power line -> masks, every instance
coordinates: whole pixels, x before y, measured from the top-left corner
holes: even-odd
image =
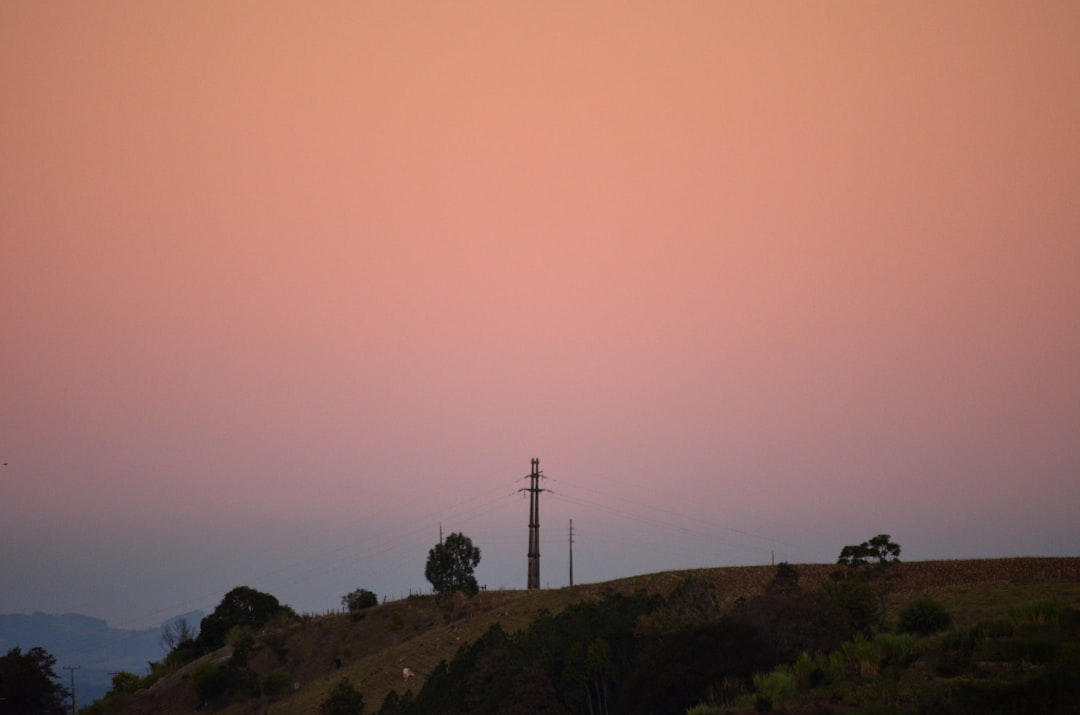
[[[560,490],[552,490],[552,495],[556,500],[587,507],[593,510],[608,513],[631,521],[636,525],[644,525],[674,533],[687,535],[697,540],[713,544],[719,543],[723,545],[759,554],[761,559],[769,552],[768,548],[708,533],[697,528],[692,528],[684,524],[638,512],[633,512],[604,503],[569,495]],[[624,542],[631,537],[625,532],[621,532],[615,539]],[[645,546],[652,547],[656,545],[651,539]],[[707,522],[695,520],[707,526],[716,526]],[[641,509],[649,509],[644,504]],[[658,509],[656,511],[664,512],[666,510]]]
[[[656,496],[657,492],[641,484],[627,479],[621,473],[618,477],[620,495],[614,495],[580,484],[574,484],[575,488],[579,488],[610,499],[614,499],[637,505],[641,504],[621,494],[624,487],[634,487],[649,498]],[[713,525],[717,528],[795,548],[792,544],[783,542],[774,538],[722,524],[717,524],[692,516],[653,506],[650,501],[648,508],[656,508],[662,511],[699,522]],[[816,536],[839,540],[844,537],[832,531],[824,531],[797,525],[797,530]],[[679,493],[666,490],[662,493],[664,499],[674,499],[693,506],[698,506],[700,502]],[[786,528],[794,526],[786,520],[779,522],[763,514],[753,514],[754,522],[770,522],[774,525],[781,525]],[[615,479],[615,475],[600,473],[593,470],[572,470],[576,472],[583,471],[590,476],[606,479]],[[553,477],[552,481],[561,481]],[[563,469],[564,474],[568,471]]]
[[[620,495],[614,495],[579,484],[569,484],[553,477],[552,480],[571,488],[591,492],[610,500],[616,500],[649,512],[657,512],[678,518],[678,523],[665,522],[653,517],[645,517],[639,514],[633,514],[606,504],[599,504],[577,496],[581,503],[618,515],[636,519],[645,520],[657,525],[663,525],[667,528],[679,530],[697,537],[707,537],[699,531],[686,526],[687,521],[758,540],[786,547],[797,552],[801,547],[782,540],[721,524],[692,515],[678,512],[651,504],[645,504]],[[761,553],[770,550],[768,547],[752,545],[744,542],[725,539],[725,542]],[[567,499],[575,498],[560,491],[552,492]],[[718,538],[712,536],[706,538]]]

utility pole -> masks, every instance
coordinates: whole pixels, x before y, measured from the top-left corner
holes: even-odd
[[[80,669],[82,666],[65,666],[62,668],[71,672],[71,685],[72,715],[78,715],[77,705],[74,675],[74,671]]]
[[[573,522],[571,518],[569,521],[569,586],[574,586],[573,573]]]
[[[529,538],[527,589],[540,589],[539,564],[540,553],[539,544],[539,493],[547,490],[539,487],[539,481],[543,476],[539,469],[539,459],[534,457],[531,461],[532,472],[528,477],[531,485],[518,491],[528,491],[530,495]]]

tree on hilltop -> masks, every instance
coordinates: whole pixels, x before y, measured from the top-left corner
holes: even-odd
[[[347,607],[349,611],[354,612],[375,606],[379,603],[376,594],[365,589],[359,588],[341,597],[341,601],[343,606]]]
[[[480,560],[480,549],[474,545],[468,537],[460,533],[452,533],[445,540],[430,550],[425,570],[425,576],[438,594],[445,594],[460,590],[468,595],[475,595],[479,590],[474,571]]]
[[[858,571],[870,566],[881,568],[900,563],[899,557],[901,550],[899,545],[891,541],[890,534],[880,534],[869,540],[857,545],[844,546],[836,564],[845,566],[852,571]]]
[[[296,613],[290,607],[280,604],[277,598],[269,594],[260,592],[247,586],[239,586],[230,591],[212,613],[203,619],[196,642],[201,652],[209,652],[225,645],[229,632],[236,627],[259,628],[267,624],[275,617],[296,618]]]
[[[884,619],[893,582],[898,575],[896,568],[900,561],[899,557],[901,549],[888,534],[879,534],[868,541],[855,545],[844,546],[836,564],[846,567],[831,574],[832,582],[826,585],[826,590],[847,609],[857,630],[866,631],[879,625]]]

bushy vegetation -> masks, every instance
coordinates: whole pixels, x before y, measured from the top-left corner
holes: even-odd
[[[320,705],[319,712],[323,715],[362,715],[364,708],[364,703],[362,695],[355,687],[349,678],[344,677],[334,686],[329,695]]]
[[[262,692],[267,698],[276,699],[291,691],[293,682],[291,674],[285,671],[278,670],[272,672],[263,678],[262,683]]]
[[[205,662],[195,665],[192,671],[189,682],[191,688],[199,698],[200,704],[214,699],[228,691],[230,684],[228,675],[224,669],[213,663]]]
[[[933,599],[927,597],[914,600],[907,604],[899,613],[897,624],[897,631],[903,633],[912,633],[920,635],[928,635],[943,630],[951,625],[951,617],[945,607]]]
[[[343,596],[341,600],[343,605],[351,612],[358,612],[378,605],[378,599],[375,593],[365,589],[359,588],[354,591]]]
[[[1023,626],[1028,625],[1040,626],[1045,625],[1057,625],[1062,609],[1059,603],[1052,601],[1039,601],[1017,605],[1010,609],[1009,616],[1009,621],[1014,624]]]
[[[573,604],[557,615],[541,614],[527,630],[510,635],[496,624],[480,639],[461,648],[453,660],[438,664],[415,697],[388,697],[379,712],[384,714],[536,712],[551,713],[642,713],[685,712],[707,688],[717,693],[749,690],[752,673],[775,664],[754,627],[718,612],[710,584],[691,581],[683,584],[667,599],[641,592],[629,596],[610,592],[600,601]]]
[[[557,713],[701,713],[781,711],[806,698],[825,700],[837,698],[864,703],[868,691],[880,702],[909,703],[912,686],[904,681],[917,662],[924,662],[924,640],[913,633],[880,633],[880,594],[873,583],[886,569],[857,567],[820,589],[802,590],[797,568],[782,563],[763,592],[724,611],[710,582],[688,578],[664,598],[642,592],[627,596],[611,592],[598,602],[574,604],[556,616],[542,615],[523,633],[507,634],[497,625],[476,641],[460,649],[452,661],[439,663],[415,697],[388,696],[379,714],[528,712]],[[919,624],[933,620],[926,605],[909,608]]]
[[[194,631],[184,623],[163,630],[162,641],[174,646],[162,662],[150,664],[150,672],[142,677],[129,673],[114,674],[112,689],[99,701],[81,710],[89,715],[106,715],[123,711],[137,691],[148,688],[164,676],[174,672],[202,656],[227,645],[233,649],[230,656],[224,663],[200,662],[186,676],[188,688],[198,704],[223,703],[229,700],[246,700],[265,696],[270,699],[280,698],[292,688],[292,678],[286,671],[274,671],[263,677],[249,667],[249,660],[264,648],[269,648],[277,662],[283,662],[288,651],[280,626],[299,619],[291,607],[280,604],[275,596],[243,586],[231,590],[213,612],[203,620],[197,637],[192,637]],[[273,625],[280,629],[266,632]]]
[[[121,712],[130,701],[134,693],[140,689],[148,687],[157,679],[149,676],[141,677],[131,672],[118,672],[112,676],[112,687],[103,698],[86,707],[80,707],[80,711],[86,715],[108,715]]]
[[[290,698],[276,707],[333,714],[364,712],[364,697],[354,683],[362,682],[382,698],[381,715],[536,712],[553,714],[654,713],[838,712],[943,713],[1035,711],[1080,712],[1080,688],[1071,680],[1080,662],[1080,614],[1073,608],[1080,591],[1018,588],[1008,591],[978,588],[934,591],[935,600],[917,598],[902,605],[893,622],[883,619],[885,600],[902,599],[914,582],[890,577],[898,550],[883,534],[875,556],[860,564],[842,564],[831,580],[823,569],[779,565],[766,585],[756,569],[752,579],[736,581],[735,592],[753,594],[736,602],[728,581],[689,577],[661,597],[654,592],[673,585],[653,576],[641,578],[652,591],[592,593],[543,591],[528,609],[549,605],[557,612],[505,611],[498,604],[517,597],[492,593],[473,598],[415,598],[371,611],[360,625],[356,618],[328,619],[291,628],[281,614],[254,628],[237,619],[224,637],[232,656],[184,670],[186,704],[212,711],[262,710],[273,700]],[[386,673],[376,676],[359,662],[376,652],[363,644],[376,640],[396,652],[400,645],[418,677],[404,684],[418,690],[386,691]],[[130,674],[117,678],[108,698],[89,709],[95,715],[118,712],[134,691],[182,665],[181,652],[173,652],[144,679]],[[286,668],[295,670],[300,652],[305,681],[315,651],[352,677],[296,689]],[[416,656],[431,645],[428,629],[443,619],[463,644],[454,656],[435,665]],[[351,631],[341,646],[311,648],[312,636],[337,638],[343,626]],[[419,634],[425,645],[408,643]],[[803,589],[800,573],[813,585]]]
[[[0,656],[0,713],[16,715],[27,713],[54,714],[59,715],[66,712],[64,702],[69,692],[59,684],[55,671],[56,658],[42,647],[33,647],[24,652],[18,646],[8,650],[4,656]]]
[[[856,565],[825,589],[802,590],[797,569],[782,563],[762,594],[739,602],[729,613],[722,610],[711,582],[688,578],[665,598],[640,592],[630,596],[610,592],[599,602],[573,604],[557,615],[543,614],[524,632],[509,635],[496,625],[478,640],[461,648],[453,660],[438,664],[415,697],[388,697],[379,713],[386,715],[471,712],[490,713],[517,711],[561,713],[681,713],[692,707],[721,708],[742,705],[767,710],[783,706],[801,690],[839,682],[853,673],[860,677],[874,677],[883,664],[909,662],[916,640],[910,635],[872,634],[880,621],[880,595],[870,585],[883,569]],[[885,537],[881,547],[887,568],[897,551]]]
[[[480,588],[473,572],[481,559],[480,549],[474,546],[470,538],[460,533],[453,533],[430,550],[425,569],[425,576],[438,594],[447,594],[460,591],[468,595],[475,595]]]
[[[854,606],[838,594],[847,594],[855,588],[862,588],[861,581],[844,581],[844,588],[833,591],[804,591],[799,587],[797,573],[789,565],[781,563],[778,567],[776,575],[763,594],[738,603],[732,613],[735,618],[753,627],[768,647],[770,656],[779,661],[789,662],[805,651],[832,650],[864,626],[864,621],[853,616]],[[876,598],[867,591],[870,604],[876,604]]]
[[[831,654],[800,655],[792,665],[783,664],[754,676],[754,693],[735,702],[733,710],[777,711],[797,703],[816,704],[833,710],[906,713],[1012,713],[1080,711],[1080,682],[1074,677],[1080,667],[1080,611],[1047,602],[1016,607],[1006,618],[928,635],[878,633],[873,636],[856,635]]]
[[[293,609],[280,603],[276,597],[245,586],[239,586],[228,592],[213,612],[202,620],[198,636],[195,640],[195,652],[199,655],[213,651],[225,645],[231,631],[238,627],[256,630],[268,624],[274,619],[286,621],[297,620],[298,616]]]
[[[763,592],[724,613],[710,583],[688,578],[665,598],[640,592],[628,596],[610,592],[599,602],[573,604],[557,615],[541,614],[526,631],[510,634],[497,625],[432,670],[418,693],[388,694],[379,711],[382,715],[412,715],[416,713],[694,713],[698,715],[806,710],[911,713],[956,713],[1071,712],[1080,710],[1080,683],[1074,682],[1080,659],[1080,611],[1044,601],[1017,607],[993,620],[958,629],[942,624],[943,605],[921,599],[908,602],[895,632],[855,629],[845,608],[824,590],[802,590],[794,570],[784,565]],[[848,629],[842,639],[818,627],[814,613],[800,610],[798,601],[807,600],[833,612]],[[799,641],[823,644],[820,648],[792,651]]]
[[[893,583],[897,575],[896,567],[899,563],[900,546],[891,541],[889,534],[880,534],[865,542],[843,547],[837,563],[841,567],[831,575],[831,582],[825,586],[825,591],[847,611],[851,626],[855,631],[869,633],[880,626],[886,615],[886,607]]]

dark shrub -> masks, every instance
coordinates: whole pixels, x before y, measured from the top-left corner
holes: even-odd
[[[662,640],[649,640],[642,647],[635,664],[626,681],[619,706],[611,712],[634,713],[683,713],[696,702],[710,685],[729,679],[729,684],[748,685],[754,672],[771,669],[776,663],[769,645],[760,638],[757,629],[747,623],[726,617],[716,623],[687,630],[665,634]]]
[[[228,691],[230,684],[229,679],[224,670],[212,663],[204,662],[195,666],[191,674],[189,682],[192,689],[203,702],[208,701]]]
[[[279,670],[271,673],[263,678],[262,687],[262,691],[264,695],[272,699],[277,698],[292,690],[292,677],[288,672]]]
[[[879,624],[881,619],[881,611],[878,597],[871,586],[867,579],[857,577],[831,581],[824,584],[824,591],[840,606],[847,612],[850,624],[855,631],[864,632],[869,632]]]
[[[279,603],[276,597],[245,586],[240,586],[227,593],[221,602],[210,615],[205,617],[202,621],[196,644],[199,654],[211,652],[225,645],[231,631],[236,627],[246,628],[252,631],[260,629],[276,617],[287,619],[296,619],[296,614],[292,609]]]
[[[930,598],[918,598],[907,604],[900,612],[896,629],[899,633],[910,633],[920,635],[926,635],[946,629],[951,625],[951,617],[947,610],[938,602]]]
[[[742,602],[733,609],[732,616],[737,620],[754,628],[768,647],[772,658],[778,662],[791,662],[802,653],[827,652],[836,649],[853,634],[851,619],[843,605],[824,591],[796,591],[789,595],[766,593]]]
[[[375,593],[365,589],[356,589],[356,590],[342,597],[342,604],[350,610],[354,612],[359,611],[376,606],[378,603],[378,599]]]
[[[320,703],[319,712],[323,715],[362,715],[364,708],[363,696],[353,685],[349,678],[344,677],[332,688],[328,697]]]

